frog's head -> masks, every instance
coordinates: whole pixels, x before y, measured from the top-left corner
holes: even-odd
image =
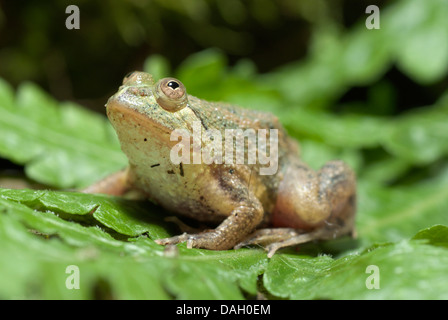
[[[151,74],[143,72],[136,72],[129,73],[125,78],[117,93],[110,98],[106,105],[108,116],[117,132],[122,128],[124,123],[134,121],[136,125],[147,127],[154,126],[167,129],[170,131],[177,128],[188,128],[191,121],[192,111],[185,108],[188,104],[188,96],[185,87],[182,82],[174,78],[164,78],[155,82]],[[126,122],[124,115],[129,115]]]
[[[176,129],[182,129],[192,132],[192,123],[197,120],[197,115],[189,106],[188,97],[184,86],[179,80],[172,78],[165,78],[155,82],[151,74],[141,72],[133,72],[125,77],[122,84],[116,94],[111,97],[106,104],[107,114],[119,138],[122,148],[132,163],[140,164],[152,159],[158,159],[169,156],[169,150],[176,142],[170,139],[171,133]]]

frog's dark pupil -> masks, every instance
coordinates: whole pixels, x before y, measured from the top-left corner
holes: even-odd
[[[167,86],[173,89],[173,90],[181,86],[176,82],[174,81],[171,81],[167,83]]]

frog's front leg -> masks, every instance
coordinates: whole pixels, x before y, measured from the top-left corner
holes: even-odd
[[[236,247],[252,244],[260,244],[265,245],[269,256],[273,255],[277,249],[316,240],[325,240],[348,234],[354,235],[354,228],[356,189],[355,174],[343,161],[333,161],[329,162],[316,172],[300,161],[295,160],[286,169],[285,178],[280,185],[275,208],[272,219],[273,226],[278,228],[258,230]]]
[[[93,184],[81,190],[81,192],[88,193],[99,193],[118,196],[124,195],[130,188],[128,181],[128,169],[122,170],[107,176],[101,180],[96,182]]]
[[[159,244],[164,245],[175,244],[183,242],[187,242],[187,248],[201,248],[215,250],[224,250],[233,248],[238,243],[248,236],[252,232],[262,220],[263,216],[263,209],[261,204],[256,198],[252,197],[250,200],[236,207],[228,217],[217,227],[213,230],[195,234],[185,234],[169,238],[154,240]]]

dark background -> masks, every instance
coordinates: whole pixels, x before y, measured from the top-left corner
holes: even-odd
[[[221,49],[228,58],[230,66],[243,57],[252,60],[260,73],[268,72],[288,63],[306,58],[312,33],[324,25],[348,31],[355,25],[366,20],[365,8],[373,1],[336,0],[332,1],[262,0],[242,1],[238,0],[188,1],[78,1],[74,2],[29,0],[25,1],[0,1],[0,76],[15,86],[26,80],[35,82],[57,99],[77,101],[85,106],[101,111],[105,101],[115,90],[124,75],[132,70],[141,69],[146,58],[153,54],[159,54],[167,58],[174,69],[189,55],[210,47]],[[446,79],[424,87],[419,85],[392,66],[385,75],[397,90],[396,113],[416,106],[433,103],[447,83]],[[65,8],[70,4],[76,4],[80,10],[81,26],[80,30],[68,30],[65,26],[66,15]],[[353,87],[340,98],[342,102],[366,98],[367,90],[361,87]],[[394,1],[374,1],[383,10]]]

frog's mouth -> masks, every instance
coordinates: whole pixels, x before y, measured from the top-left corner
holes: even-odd
[[[133,108],[118,101],[114,99],[110,99],[106,106],[107,111],[107,115],[115,130],[119,136],[121,132],[125,131],[129,132],[139,128],[139,134],[143,135],[148,131],[156,131],[160,134],[170,134],[172,130],[156,121],[153,120],[153,118],[142,112],[137,108]]]

